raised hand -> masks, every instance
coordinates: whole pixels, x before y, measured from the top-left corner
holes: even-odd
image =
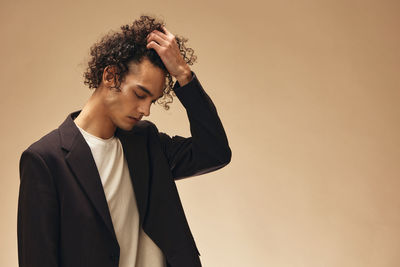
[[[152,31],[147,37],[147,48],[155,50],[162,60],[170,75],[176,78],[181,86],[182,86],[189,82],[192,77],[190,68],[186,62],[181,54],[177,43],[174,35],[167,30],[163,25],[162,27],[165,33],[163,33],[157,30]]]

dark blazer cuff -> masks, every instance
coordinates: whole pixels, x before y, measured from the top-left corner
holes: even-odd
[[[177,79],[172,89],[174,90],[174,92],[181,90],[181,89],[186,87],[190,87],[191,85],[194,81],[195,80],[197,80],[197,78],[196,74],[192,71],[191,70],[192,78],[188,83],[183,86],[180,85]]]
[[[173,90],[180,101],[186,109],[192,110],[199,106],[199,104],[206,102],[205,108],[209,106],[211,101],[209,99],[195,73],[191,71],[192,75],[192,79],[186,84],[181,87],[178,81],[176,81],[173,87]]]

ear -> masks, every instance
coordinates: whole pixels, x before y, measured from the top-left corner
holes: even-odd
[[[109,65],[104,69],[102,79],[102,83],[108,88],[115,88],[118,83],[118,74],[117,67],[113,65]]]

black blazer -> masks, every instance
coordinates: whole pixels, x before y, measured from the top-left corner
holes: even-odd
[[[60,126],[34,143],[22,153],[20,160],[20,184],[18,204],[18,219],[17,226],[19,267],[103,267],[119,266],[119,248],[101,181],[89,147],[73,121],[80,111],[69,114]],[[190,123],[191,137],[171,136],[159,131],[152,122],[144,120],[137,123],[131,131],[116,130],[115,135],[120,139],[127,160],[139,211],[139,221],[144,230],[160,248],[166,256],[168,266],[175,267],[201,266],[198,250],[188,225],[178,193],[175,180],[210,172],[221,168],[231,161],[231,151],[222,125],[212,101],[203,89],[193,71],[193,79],[187,84],[181,87],[177,81],[174,86],[174,91],[186,110]]]

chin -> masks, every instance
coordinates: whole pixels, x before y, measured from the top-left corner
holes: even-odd
[[[132,130],[138,121],[128,120],[130,119],[124,118],[119,118],[118,120],[114,120],[114,125],[119,128],[123,130],[128,131]]]

